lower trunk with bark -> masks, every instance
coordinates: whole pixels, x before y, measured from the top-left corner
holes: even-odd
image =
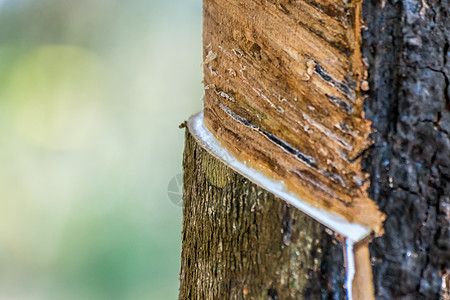
[[[186,146],[184,156],[184,196],[182,267],[180,276],[181,282],[179,299],[345,299],[345,274],[343,252],[339,242],[322,225],[246,179],[227,167],[202,149],[186,129]]]

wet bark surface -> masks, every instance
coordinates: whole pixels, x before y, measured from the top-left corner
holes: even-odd
[[[346,299],[344,286],[345,276],[342,248],[338,242],[328,234],[323,226],[283,201],[255,185],[224,165],[201,148],[186,129],[186,141],[183,166],[184,172],[183,242],[180,279],[180,299]]]
[[[363,34],[363,55],[366,59],[369,67],[370,90],[365,105],[366,117],[371,120],[377,132],[372,135],[374,146],[364,161],[365,169],[371,176],[370,196],[387,216],[384,226],[385,234],[372,242],[371,248],[376,294],[377,299],[434,299],[445,298],[442,286],[450,271],[450,103],[449,96],[450,60],[449,48],[450,30],[450,4],[448,0],[437,1],[423,0],[384,1],[364,0],[363,11],[367,29]]]

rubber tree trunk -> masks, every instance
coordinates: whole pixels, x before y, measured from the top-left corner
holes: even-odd
[[[364,153],[363,170],[370,175],[369,195],[386,215],[384,235],[371,242],[370,247],[376,299],[450,299],[450,96],[449,92],[450,66],[449,42],[450,38],[450,3],[446,0],[363,0],[363,13],[366,30],[362,32],[362,52],[367,64],[369,85],[364,108],[366,118],[371,121],[375,132],[371,135],[374,145]],[[345,299],[342,248],[320,225],[225,167],[202,150],[187,132],[184,159],[184,209],[182,261],[180,299]],[[321,7],[323,1],[307,1]],[[292,1],[278,0],[281,4]]]
[[[371,176],[370,196],[387,216],[384,224],[385,234],[371,243],[371,249],[376,295],[378,299],[439,299],[440,295],[449,299],[450,265],[450,98],[449,90],[450,64],[449,42],[450,36],[450,4],[448,0],[405,0],[401,1],[385,0],[381,1],[363,0],[363,12],[367,30],[363,31],[363,55],[368,63],[370,87],[365,109],[366,117],[371,120],[376,131],[372,136],[375,143],[365,160],[365,169]]]
[[[344,285],[345,275],[342,248],[329,231],[314,220],[288,205],[283,201],[257,186],[224,165],[201,148],[186,129],[186,141],[183,165],[184,169],[184,208],[183,221],[180,299],[345,299]]]

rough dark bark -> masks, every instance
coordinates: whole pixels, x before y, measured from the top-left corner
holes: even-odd
[[[438,299],[449,291],[441,291],[441,286],[450,273],[450,107],[449,93],[450,63],[449,43],[450,35],[450,4],[448,0],[364,0],[363,5],[364,18],[368,29],[363,34],[363,52],[369,67],[370,90],[365,109],[367,118],[372,121],[377,132],[373,134],[374,144],[373,150],[365,160],[365,170],[371,174],[370,196],[387,216],[384,226],[385,234],[372,242],[371,247],[376,295],[378,299]]]
[[[224,165],[201,148],[186,129],[186,142],[183,165],[184,169],[183,250],[182,248],[180,299],[345,299],[344,281],[345,277],[342,247],[320,224],[247,180]]]

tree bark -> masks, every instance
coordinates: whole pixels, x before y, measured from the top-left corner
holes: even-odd
[[[183,164],[184,170],[183,222],[181,271],[180,278],[181,282],[179,299],[345,299],[344,281],[345,277],[343,250],[338,241],[322,225],[246,179],[223,164],[202,149],[186,129],[186,140]]]
[[[209,127],[236,156],[263,164],[281,178],[292,178],[293,189],[299,186],[298,194],[311,192],[310,200],[368,226],[381,236],[373,240],[369,247],[374,286],[376,299],[450,299],[450,29],[449,25],[450,3],[446,0],[365,0],[361,1],[285,0],[251,0],[239,1],[207,0],[205,47],[205,113]],[[345,299],[342,246],[317,223],[223,165],[202,149],[187,132],[184,159],[184,221],[180,299]],[[355,44],[358,40],[361,20],[364,24],[359,46]],[[367,255],[367,248],[359,248],[355,255]],[[228,4],[233,5],[234,13],[223,10]],[[361,75],[361,60],[367,70]],[[356,285],[356,290],[373,288]],[[368,120],[373,126],[369,138]],[[382,212],[386,219],[381,230]],[[302,39],[294,37],[299,31]],[[362,18],[358,19],[362,7]]]
[[[366,117],[371,120],[376,131],[373,135],[374,147],[364,161],[365,169],[370,175],[371,184],[369,195],[386,215],[385,234],[371,243],[371,247],[376,295],[378,299],[439,299],[440,294],[448,299],[450,271],[450,97],[449,91],[450,61],[449,45],[450,35],[450,4],[448,0],[438,1],[423,0],[387,1],[364,0],[363,9],[367,30],[363,32],[363,54],[369,66],[370,89],[365,109]]]

